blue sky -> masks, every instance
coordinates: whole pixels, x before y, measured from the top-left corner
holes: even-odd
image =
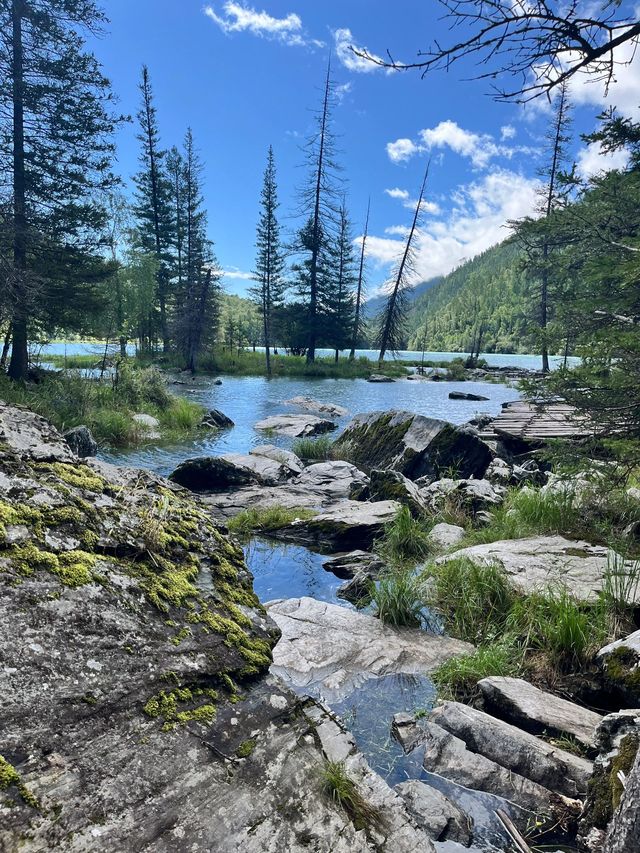
[[[268,145],[273,144],[278,168],[282,223],[287,230],[295,227],[296,189],[304,179],[300,146],[312,127],[312,111],[318,105],[330,49],[339,98],[334,116],[347,186],[348,206],[358,235],[369,195],[372,209],[368,258],[369,290],[373,294],[384,282],[411,217],[411,200],[417,192],[428,155],[432,157],[425,221],[418,243],[417,279],[442,274],[506,236],[505,221],[532,213],[549,109],[542,101],[526,108],[492,102],[484,81],[465,81],[473,69],[460,65],[422,80],[416,72],[390,73],[358,60],[348,49],[349,43],[409,61],[434,38],[446,36],[436,0],[315,0],[266,0],[242,3],[228,0],[106,0],[102,4],[111,22],[107,34],[92,46],[113,83],[121,111],[135,116],[139,101],[138,84],[142,63],[149,65],[163,145],[180,144],[189,125],[205,164],[205,198],[209,216],[209,228],[229,291],[244,294],[253,262],[258,200]],[[573,88],[576,138],[574,156],[585,175],[604,166],[598,151],[581,143],[577,135],[594,127],[596,115],[605,104],[616,104],[624,114],[637,116],[640,87],[640,60],[619,69],[617,81],[606,97],[600,85],[578,80]],[[118,171],[128,183],[137,166],[136,123],[125,126],[118,134]]]

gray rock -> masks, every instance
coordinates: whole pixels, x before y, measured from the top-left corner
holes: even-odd
[[[365,503],[346,500],[337,503],[310,519],[297,521],[272,531],[271,535],[281,539],[298,542],[320,548],[335,550],[360,549],[370,549],[375,540],[383,534],[385,525],[394,520],[401,505],[394,501],[383,501],[371,503]]]
[[[25,409],[10,406],[0,401],[0,461],[5,457],[14,457],[46,462],[73,462],[76,458],[61,434],[43,418]]]
[[[427,505],[418,486],[398,471],[375,469],[371,471],[368,494],[370,501],[393,500],[407,507],[415,517],[423,516],[427,510]]]
[[[350,579],[341,584],[336,591],[336,597],[349,602],[353,604],[360,609],[370,604],[374,590],[374,582],[372,577],[367,571],[359,571]]]
[[[500,541],[465,548],[439,558],[443,561],[465,556],[480,565],[496,564],[502,567],[516,587],[527,593],[543,590],[550,585],[563,585],[577,598],[584,601],[595,601],[603,587],[604,580],[611,562],[611,552],[607,548],[580,541],[572,541],[560,536],[539,536],[522,539]],[[640,603],[640,589],[636,593],[635,601]],[[630,560],[627,566],[633,567]]]
[[[418,746],[424,743],[426,736],[425,729],[421,726],[421,722],[414,713],[404,712],[399,712],[394,715],[391,728],[391,733],[394,738],[402,747],[405,754],[412,752]]]
[[[132,416],[132,419],[138,428],[143,437],[149,440],[155,440],[161,438],[160,425],[159,420],[153,416],[145,413],[137,413]]]
[[[396,380],[389,376],[384,375],[380,374],[372,374],[367,380],[368,382],[373,383],[388,383],[393,382]]]
[[[88,427],[84,425],[80,425],[64,432],[63,437],[69,446],[77,456],[81,458],[92,457],[96,455],[98,450],[98,445]]]
[[[626,490],[626,495],[634,500],[640,501],[640,488],[635,487],[631,487]]]
[[[434,513],[440,512],[446,503],[453,500],[458,507],[473,514],[498,506],[503,502],[506,493],[505,488],[496,484],[492,485],[487,479],[456,479],[446,478],[434,482],[420,491],[426,503]]]
[[[443,777],[468,788],[497,795],[539,816],[552,817],[554,810],[554,801],[559,800],[562,805],[577,814],[581,808],[579,803],[553,793],[537,783],[531,781],[468,749],[463,740],[451,734],[433,722],[425,722],[425,740],[424,768]]]
[[[348,410],[338,405],[315,400],[309,397],[298,396],[285,401],[286,405],[296,406],[310,412],[318,414],[327,415],[334,417],[343,417],[348,415]]]
[[[625,780],[625,789],[621,796],[620,803],[610,824],[604,843],[604,853],[637,853],[640,836],[640,749],[637,750],[634,763]]]
[[[267,604],[267,611],[281,631],[281,638],[274,649],[272,671],[298,690],[307,691],[330,702],[344,698],[368,678],[399,673],[422,674],[431,672],[441,663],[454,655],[468,652],[473,648],[468,644],[448,637],[429,634],[417,629],[395,629],[384,625],[376,618],[335,605],[305,597],[275,601]]]
[[[518,728],[481,711],[460,703],[444,701],[432,711],[429,720],[464,741],[467,748],[526,778],[538,783],[548,789],[575,798],[586,794],[587,784],[593,770],[592,762],[556,747]]]
[[[444,421],[427,418],[411,412],[393,410],[386,412],[374,412],[358,415],[351,421],[336,441],[337,446],[348,445],[354,462],[366,470],[377,469],[390,469],[399,471],[412,480],[426,475],[433,479],[440,477],[444,471],[455,465],[460,477],[483,476],[491,460],[491,451],[470,429],[455,426]]]
[[[252,455],[264,457],[272,460],[286,466],[293,475],[300,475],[304,467],[302,462],[296,454],[289,450],[277,447],[274,445],[267,444],[252,448],[249,452]]]
[[[489,466],[485,475],[485,479],[492,483],[496,483],[502,485],[507,485],[510,483],[512,476],[512,467],[504,460],[500,458],[495,458]]]
[[[442,522],[435,525],[430,532],[428,537],[430,542],[438,549],[448,549],[454,547],[459,544],[464,537],[466,532],[463,527]]]
[[[498,716],[533,733],[541,733],[545,731],[550,734],[571,736],[586,747],[594,747],[596,729],[602,719],[601,715],[542,690],[521,679],[505,677],[489,677],[478,682],[486,709]]]
[[[473,393],[453,391],[448,393],[449,399],[456,400],[479,401],[486,401],[490,399],[484,396]]]
[[[291,474],[289,467],[284,464],[263,456],[234,454],[227,454],[217,457],[204,456],[185,460],[170,475],[171,480],[193,491],[223,491],[240,487],[248,484],[259,483],[265,485],[274,485],[285,481]]]
[[[472,821],[466,814],[439,791],[431,786],[417,780],[413,780],[395,785],[395,790],[400,794],[419,827],[434,841],[454,841],[467,847],[471,844],[471,831]]]
[[[232,428],[235,424],[231,419],[219,410],[215,409],[212,409],[207,412],[202,421],[202,426],[220,429]]]
[[[622,704],[632,707],[640,706],[640,630],[602,648],[596,656],[601,668],[607,691],[616,696]]]
[[[370,552],[361,550],[356,550],[333,556],[324,561],[322,565],[325,570],[335,574],[338,578],[345,579],[352,579],[358,574],[363,572],[372,577],[377,577],[384,568],[384,564],[378,556]]]
[[[255,429],[274,432],[292,437],[308,437],[323,434],[336,429],[337,425],[331,421],[314,416],[310,415],[282,415],[269,417],[255,424]]]

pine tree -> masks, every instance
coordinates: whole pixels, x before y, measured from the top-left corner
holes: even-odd
[[[69,305],[91,295],[83,282],[87,265],[93,275],[109,275],[111,267],[100,273],[98,251],[105,214],[100,194],[115,183],[109,167],[114,153],[112,135],[118,119],[109,112],[110,86],[94,56],[86,51],[81,31],[98,31],[106,19],[91,0],[8,0],[0,5],[0,27],[4,37],[0,43],[0,180],[11,188],[9,244],[4,260],[11,317],[12,350],[8,373],[15,380],[25,379],[28,368],[28,337],[31,324],[53,310],[61,316]],[[68,321],[77,319],[72,311]]]
[[[178,304],[184,293],[184,280],[185,224],[186,220],[184,191],[185,175],[184,159],[177,147],[173,146],[168,153],[166,160],[167,174],[171,188],[171,204],[173,212],[174,237],[173,246],[175,255],[174,276],[174,285],[173,289]]]
[[[351,226],[343,200],[339,213],[339,222],[337,239],[332,251],[333,262],[328,278],[328,285],[323,307],[326,318],[324,325],[327,342],[334,348],[336,364],[339,357],[339,352],[347,347],[352,338],[354,323],[354,290],[356,282],[355,264]]]
[[[295,267],[299,277],[299,291],[307,305],[307,342],[306,353],[307,363],[313,363],[320,332],[322,303],[322,284],[328,265],[327,250],[336,232],[337,216],[339,205],[339,190],[335,157],[335,140],[331,125],[334,87],[331,78],[331,69],[329,61],[326,76],[321,109],[316,117],[316,130],[306,144],[306,157],[309,170],[308,182],[301,192],[302,211],[306,220],[298,234],[296,248],[303,256],[302,262]]]
[[[204,209],[201,188],[203,166],[196,151],[191,128],[185,136],[184,162],[185,255],[184,259],[185,297],[181,312],[178,316],[178,336],[187,369],[195,373],[198,358],[204,348],[215,339],[219,322],[220,270],[213,251],[212,243],[207,236],[207,217]]]
[[[380,349],[379,356],[379,364],[383,362],[387,350],[397,351],[401,349],[406,332],[407,320],[406,291],[413,268],[414,252],[414,240],[419,221],[422,203],[429,173],[430,162],[428,162],[425,172],[411,227],[409,231],[401,258],[392,280],[392,285],[386,305],[380,317],[380,329],[378,341]]]
[[[370,200],[369,200],[366,214],[364,230],[362,238],[359,265],[355,307],[355,312],[351,348],[349,358],[352,362],[355,358],[355,350],[360,336],[363,330],[363,322],[361,316],[361,311],[364,298],[364,276],[366,245],[368,234],[368,229],[370,210]]]
[[[138,221],[137,235],[142,252],[154,252],[158,263],[157,297],[160,319],[160,333],[165,351],[170,348],[168,309],[170,282],[170,270],[175,230],[171,198],[171,185],[165,170],[166,152],[161,149],[156,110],[148,68],[145,64],[142,69],[142,78],[139,87],[141,95],[141,105],[137,116],[139,124],[138,140],[141,144],[140,170],[134,177],[136,188],[136,200],[134,211]]]
[[[254,277],[257,283],[250,291],[253,300],[257,305],[262,318],[263,340],[265,351],[267,375],[271,375],[270,349],[274,342],[273,335],[278,314],[284,302],[285,283],[283,279],[284,259],[280,238],[280,228],[277,218],[278,206],[275,161],[272,147],[270,145],[261,194],[261,212],[257,228],[256,243],[257,251],[256,266]]]

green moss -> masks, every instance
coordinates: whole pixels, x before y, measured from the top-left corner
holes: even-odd
[[[364,465],[370,469],[376,467],[387,459],[390,453],[401,441],[412,422],[412,418],[401,422],[394,426],[389,426],[394,415],[390,413],[377,418],[374,422],[350,429],[334,442],[337,447],[349,443],[352,461],[361,467]]]
[[[631,734],[622,739],[617,756],[611,761],[608,767],[601,767],[596,769],[588,784],[588,797],[584,817],[585,824],[602,829],[606,828],[619,804],[623,790],[623,786],[618,775],[620,771],[627,776],[634,762],[640,741],[637,735]]]
[[[13,785],[16,786],[24,803],[35,809],[39,809],[39,803],[37,799],[23,782],[19,774],[13,765],[0,754],[0,791],[4,791]]]
[[[249,739],[244,741],[240,744],[236,750],[236,756],[240,758],[245,758],[251,755],[255,749],[257,745],[256,739]]]
[[[62,507],[56,507],[45,510],[43,514],[44,519],[47,525],[54,526],[65,524],[81,525],[85,518],[78,508],[71,506],[64,506]]]
[[[150,717],[154,719],[159,718],[163,720],[163,731],[171,731],[177,724],[184,725],[193,721],[204,723],[210,723],[216,715],[216,708],[213,703],[218,697],[217,691],[206,689],[176,688],[170,691],[161,691],[155,696],[148,700],[143,710]],[[205,697],[208,701],[202,704],[195,704],[200,697]],[[183,708],[184,705],[194,705],[194,707]]]
[[[92,582],[93,578],[92,570],[97,559],[96,555],[85,551],[75,550],[76,551],[65,552],[58,555],[58,567],[50,570],[58,576],[64,585],[71,587],[78,587],[88,583]]]
[[[72,465],[63,463],[47,463],[39,465],[42,470],[52,472],[62,481],[74,487],[85,491],[101,493],[105,491],[107,485],[106,481],[86,465],[77,463]]]
[[[178,646],[182,641],[186,639],[192,635],[191,629],[187,627],[183,627],[178,633],[171,638],[172,645]]]
[[[632,649],[621,647],[612,652],[607,658],[606,663],[605,670],[607,678],[616,685],[634,694],[640,699],[640,660],[638,656]]]

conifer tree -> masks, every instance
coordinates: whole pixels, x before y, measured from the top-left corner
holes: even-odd
[[[331,125],[334,87],[331,78],[331,66],[328,62],[321,108],[316,117],[316,130],[306,143],[306,159],[309,170],[308,181],[301,193],[301,207],[306,220],[298,233],[295,247],[304,259],[296,267],[300,293],[307,306],[306,333],[307,337],[306,358],[308,363],[313,363],[320,332],[323,293],[322,289],[328,270],[327,250],[336,233],[337,217],[339,206],[339,190],[335,157],[335,139]]]
[[[274,343],[274,332],[278,315],[284,302],[285,283],[283,279],[284,257],[280,237],[280,228],[277,217],[278,204],[275,161],[272,147],[270,145],[261,194],[261,209],[256,238],[257,255],[254,276],[257,285],[250,290],[251,297],[257,306],[262,318],[263,340],[265,352],[267,375],[271,375],[270,349]]]
[[[174,278],[174,289],[176,300],[180,301],[184,294],[184,269],[183,265],[185,250],[185,224],[186,220],[184,192],[185,174],[184,157],[175,145],[168,152],[166,160],[167,174],[171,189],[171,203],[173,211],[173,224],[174,228],[173,245],[175,255]]]
[[[363,235],[362,237],[355,305],[355,310],[351,348],[349,358],[352,362],[355,358],[355,350],[362,331],[363,322],[361,316],[361,311],[364,298],[364,274],[366,245],[368,234],[368,229],[370,210],[370,201],[369,199],[367,210]]]
[[[165,352],[170,346],[168,311],[170,280],[170,267],[172,260],[172,244],[174,240],[174,226],[171,199],[171,186],[165,170],[166,152],[161,148],[156,109],[147,65],[142,67],[142,78],[140,83],[141,103],[138,113],[139,130],[138,139],[141,144],[140,170],[134,177],[136,188],[136,200],[134,211],[138,221],[137,234],[141,251],[154,253],[158,264],[157,297],[160,319],[160,332]]]
[[[425,172],[411,227],[409,231],[402,255],[392,280],[391,288],[386,305],[382,312],[380,319],[380,330],[378,340],[380,349],[379,356],[379,364],[383,362],[387,350],[397,351],[401,349],[406,330],[407,317],[406,292],[410,276],[413,271],[414,249],[414,240],[418,226],[423,198],[428,178],[430,162],[428,162]]]
[[[85,49],[82,31],[99,31],[106,19],[92,0],[8,0],[0,5],[0,139],[0,181],[11,188],[8,245],[3,260],[11,321],[12,350],[8,373],[14,380],[26,379],[28,367],[28,337],[33,321],[60,316],[91,298],[91,288],[85,287],[86,265],[93,276],[107,276],[112,268],[101,270],[97,254],[106,213],[100,201],[102,192],[115,183],[110,168],[113,152],[112,134],[119,119],[110,113],[111,89],[94,56]],[[78,319],[74,309],[68,318],[70,324]]]
[[[184,260],[185,292],[184,302],[178,318],[178,337],[187,369],[195,373],[198,358],[204,348],[214,341],[219,322],[220,280],[221,273],[213,251],[212,243],[207,236],[207,217],[204,209],[201,188],[203,167],[195,148],[192,131],[188,129],[185,139],[184,156],[185,255]]]
[[[344,200],[339,211],[339,219],[337,240],[332,250],[332,268],[329,273],[324,309],[326,313],[325,334],[335,353],[335,361],[338,362],[339,352],[347,347],[352,339],[354,323],[354,290],[356,281],[355,263],[351,227]]]

